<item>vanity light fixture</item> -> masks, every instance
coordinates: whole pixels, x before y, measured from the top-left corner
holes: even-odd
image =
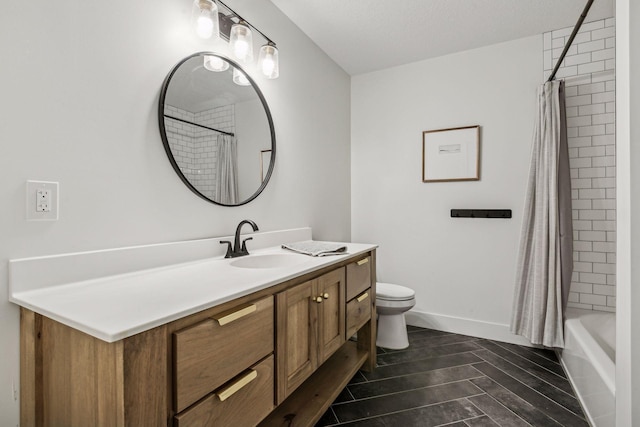
[[[245,21],[243,20],[235,24],[231,28],[229,43],[235,58],[244,63],[248,63],[253,61],[253,39],[251,30]]]
[[[196,34],[203,39],[218,38],[220,33],[218,15],[218,6],[214,0],[194,0],[192,11],[192,17]]]
[[[268,79],[275,79],[279,77],[279,59],[278,50],[275,43],[224,3],[219,0],[194,0],[193,7],[193,18],[195,31],[201,37],[207,39],[220,37],[228,41],[233,57],[243,64],[251,63],[254,59],[253,50],[253,31],[258,33],[268,42],[260,48],[257,66],[260,72]],[[207,70],[219,72],[228,69],[228,63],[216,56],[208,55],[204,59],[204,66]],[[234,72],[233,81],[237,83],[243,81],[242,85],[250,84],[244,74]],[[218,3],[222,5],[222,11],[219,11]]]
[[[204,55],[204,68],[210,71],[217,72],[221,72],[227,70],[229,67],[229,63],[221,58],[217,56],[211,55]]]
[[[269,79],[273,79],[278,78],[279,74],[279,69],[278,50],[273,42],[268,42],[267,44],[263,45],[260,49],[258,62],[258,66],[261,72]]]

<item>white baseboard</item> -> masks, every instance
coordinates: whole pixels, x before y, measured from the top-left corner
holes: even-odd
[[[405,315],[407,324],[409,325],[466,335],[521,345],[532,347],[534,346],[525,338],[511,333],[509,325],[483,321],[478,320],[410,310]]]

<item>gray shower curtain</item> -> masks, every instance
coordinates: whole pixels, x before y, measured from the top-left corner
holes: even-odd
[[[573,267],[573,243],[571,215],[571,192],[564,98],[564,81],[550,81],[538,88],[538,104],[531,159],[516,274],[516,283],[511,324],[511,332],[528,338],[533,344],[541,344],[547,347],[564,347],[563,330],[563,319],[568,297]]]
[[[237,147],[236,138],[229,135],[220,134],[217,138],[218,150],[217,157],[216,180],[216,201],[222,204],[236,204],[238,201],[238,192]]]

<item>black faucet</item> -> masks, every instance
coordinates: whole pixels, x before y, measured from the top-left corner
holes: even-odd
[[[233,247],[230,241],[220,241],[220,244],[227,244],[227,250],[225,258],[233,258],[242,256],[249,255],[248,251],[246,247],[246,241],[254,239],[251,237],[247,238],[242,241],[242,245],[240,242],[240,233],[243,225],[248,223],[252,227],[254,232],[258,231],[259,229],[255,222],[248,220],[242,220],[238,225],[236,229]]]

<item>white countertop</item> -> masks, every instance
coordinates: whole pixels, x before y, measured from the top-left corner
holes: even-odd
[[[372,250],[376,245],[347,243],[347,254],[318,257],[295,255],[306,259],[299,264],[290,267],[253,269],[230,266],[233,259],[225,259],[221,256],[178,264],[40,288],[12,291],[10,299],[14,303],[107,342],[114,342],[172,321],[269,287],[320,268],[338,263],[348,257]],[[278,246],[251,251],[251,255],[278,253],[293,253]]]

